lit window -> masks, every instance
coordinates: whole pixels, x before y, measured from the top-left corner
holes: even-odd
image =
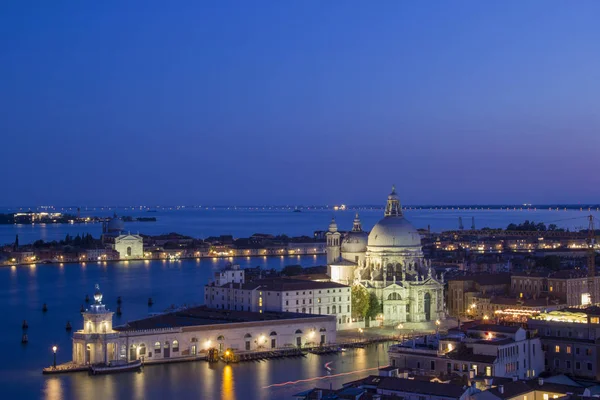
[[[555,351],[556,353],[560,353],[560,346],[558,345],[555,346]]]
[[[571,354],[571,346],[569,345],[567,346],[566,347],[566,352],[567,354]]]
[[[591,317],[590,320],[591,323],[594,324],[599,324],[600,322],[600,317]]]

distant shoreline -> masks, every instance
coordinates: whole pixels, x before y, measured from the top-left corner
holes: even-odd
[[[50,266],[63,266],[66,264],[80,264],[84,266],[88,264],[94,264],[107,265],[110,263],[114,263],[134,261],[152,261],[175,262],[194,259],[198,260],[207,259],[225,259],[248,258],[263,258],[310,257],[324,256],[327,253],[323,252],[322,253],[306,254],[298,254],[276,255],[272,254],[268,255],[252,255],[230,256],[202,256],[180,257],[176,259],[156,258],[143,258],[111,260],[101,260],[83,261],[79,260],[73,261],[64,261],[60,262],[52,261],[17,263],[0,265],[0,267],[11,268],[16,267],[45,265]]]

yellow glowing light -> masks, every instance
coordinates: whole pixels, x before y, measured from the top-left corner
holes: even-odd
[[[58,348],[55,344],[52,348],[53,352],[56,353]]]

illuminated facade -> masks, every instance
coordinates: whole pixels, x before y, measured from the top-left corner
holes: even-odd
[[[423,256],[420,233],[404,218],[398,196],[394,187],[388,198],[384,218],[378,222],[368,234],[363,231],[357,214],[352,230],[342,237],[334,220],[330,224],[327,236],[328,271],[333,281],[348,285],[359,284],[376,294],[383,304],[383,323],[388,326],[406,322],[428,322],[444,318],[443,279],[436,276],[429,262]]]
[[[125,234],[127,235],[120,235],[115,238],[114,246],[114,250],[119,253],[119,258],[123,260],[130,259],[140,259],[144,257],[143,242],[143,238],[138,235]]]

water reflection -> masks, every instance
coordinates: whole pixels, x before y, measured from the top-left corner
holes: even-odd
[[[44,390],[44,395],[45,399],[50,400],[61,400],[64,398],[62,381],[59,378],[55,377],[54,378],[50,378],[46,380]]]
[[[135,374],[134,383],[134,398],[137,399],[144,399],[146,398],[145,387],[146,389],[145,382],[145,375],[142,373],[137,373]]]
[[[226,365],[223,369],[222,381],[221,398],[224,400],[231,400],[235,399],[234,381],[233,376],[233,370],[231,365]]]

